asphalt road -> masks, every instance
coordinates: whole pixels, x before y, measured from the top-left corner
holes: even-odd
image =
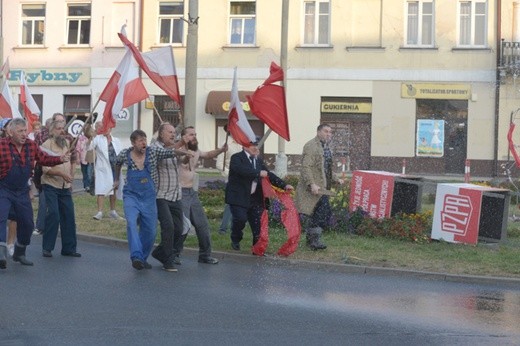
[[[0,345],[294,345],[520,345],[520,289],[513,287],[428,280],[411,277],[370,275],[320,270],[303,265],[250,256],[224,256],[218,265],[199,264],[195,253],[187,251],[177,273],[164,272],[152,258],[152,270],[136,271],[131,267],[127,248],[80,241],[78,248],[83,258],[60,257],[58,244],[53,258],[42,258],[41,253],[41,237],[33,237],[33,243],[28,249],[28,257],[36,263],[32,268],[8,261],[8,269],[0,271]]]

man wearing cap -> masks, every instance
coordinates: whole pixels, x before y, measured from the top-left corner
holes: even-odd
[[[14,118],[9,125],[10,138],[0,138],[0,269],[6,269],[6,224],[9,211],[12,206],[16,215],[17,229],[17,239],[13,256],[13,260],[24,265],[34,265],[25,258],[26,246],[30,244],[30,240],[34,227],[32,205],[30,199],[28,181],[32,173],[35,162],[49,166],[57,165],[70,160],[70,153],[54,157],[45,154],[35,143],[27,138],[27,122],[21,118]]]
[[[234,250],[240,250],[240,242],[243,237],[243,232],[246,222],[249,222],[253,237],[253,246],[260,239],[260,223],[262,213],[266,207],[266,201],[263,194],[260,178],[269,177],[270,183],[279,188],[287,190],[293,190],[293,187],[285,182],[267,169],[262,159],[258,156],[260,152],[258,145],[259,140],[258,136],[256,141],[251,143],[249,147],[243,147],[243,150],[231,156],[229,172],[229,178],[225,194],[225,202],[230,205],[232,216],[231,239],[231,245]]]

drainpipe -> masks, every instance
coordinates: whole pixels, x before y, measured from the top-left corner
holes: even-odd
[[[493,177],[498,176],[498,145],[499,141],[498,139],[499,129],[500,107],[500,94],[501,78],[500,73],[502,45],[501,32],[501,0],[497,0],[496,12],[496,70],[495,107],[495,116],[494,139],[494,146],[493,169]]]

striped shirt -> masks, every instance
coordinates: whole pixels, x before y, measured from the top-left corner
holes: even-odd
[[[164,159],[171,158],[175,156],[173,149],[166,149],[155,146],[148,146],[147,148],[149,164],[150,168],[150,174],[154,182],[155,188],[157,191],[158,181],[159,179],[157,167],[159,162]],[[129,163],[127,161],[127,154],[129,150],[132,150],[132,148],[128,148],[122,150],[119,154],[116,159],[115,166],[122,166],[125,164],[129,165],[131,169],[135,170],[139,170],[138,168],[133,160]]]
[[[164,199],[168,201],[176,201],[180,200],[182,195],[179,183],[179,179],[177,161],[177,157],[161,160],[157,165],[158,171],[157,199]],[[156,141],[151,145],[161,148],[164,148],[163,143]]]

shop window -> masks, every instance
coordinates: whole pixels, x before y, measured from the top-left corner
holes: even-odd
[[[91,100],[91,95],[64,95],[64,113],[63,113],[66,117],[68,122],[73,116],[77,116],[77,119],[84,121],[90,112]]]

